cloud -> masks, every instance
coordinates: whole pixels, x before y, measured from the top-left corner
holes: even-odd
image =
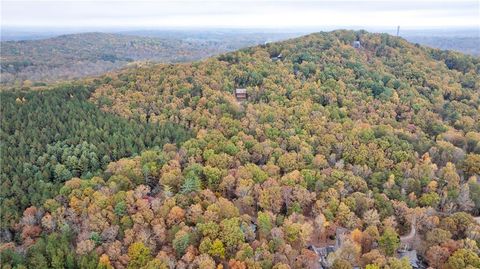
[[[142,1],[108,0],[99,1],[77,0],[51,1],[47,0],[28,1],[18,0],[14,1],[4,0],[2,4],[2,25],[12,26],[69,27],[108,27],[112,26],[159,27],[295,27],[322,26],[385,26],[400,25],[408,27],[430,27],[479,26],[480,9],[478,1],[354,1],[289,1],[251,0],[241,1],[237,0],[209,1]]]

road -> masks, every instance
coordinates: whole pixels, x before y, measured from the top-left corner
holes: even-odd
[[[416,235],[416,219],[414,218],[411,224],[411,230],[409,234],[404,236],[401,236],[400,238],[401,242],[408,242],[412,240],[413,240]],[[479,220],[480,222],[480,219]]]

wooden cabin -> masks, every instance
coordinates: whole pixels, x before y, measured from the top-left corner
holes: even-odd
[[[283,57],[282,53],[281,53],[276,56],[271,57],[272,61],[281,61]]]
[[[238,102],[239,101],[245,101],[247,98],[247,94],[246,89],[236,89],[235,92],[235,96]]]

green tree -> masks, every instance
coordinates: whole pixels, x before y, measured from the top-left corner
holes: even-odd
[[[187,194],[192,192],[196,192],[200,190],[201,188],[201,181],[199,177],[195,175],[187,175],[187,176],[184,183],[181,187],[181,191],[183,194]]]
[[[258,223],[259,235],[264,238],[268,237],[273,226],[272,225],[272,221],[269,213],[265,212],[258,212],[257,223]]]
[[[341,259],[336,259],[333,264],[332,267],[332,269],[352,269],[353,267],[348,261]]]
[[[392,228],[386,228],[382,235],[380,237],[378,241],[379,246],[385,254],[385,255],[390,256],[394,255],[399,246],[400,241],[398,235],[394,229]]]
[[[412,267],[408,259],[408,258],[405,257],[401,259],[398,259],[394,257],[388,259],[388,264],[386,268],[393,269],[412,269]]]
[[[214,240],[208,253],[209,254],[213,257],[215,257],[223,259],[225,258],[225,249],[223,244],[221,240],[215,239],[217,240]]]
[[[130,260],[127,268],[132,269],[136,268],[140,268],[144,266],[151,260],[150,249],[146,247],[143,243],[139,242],[134,242],[136,243],[131,244],[129,248],[128,249],[128,254],[130,258]]]
[[[211,190],[215,190],[218,188],[218,184],[219,186],[223,174],[221,170],[215,167],[207,166],[205,168],[204,166],[203,174],[204,172],[209,188],[213,189]]]
[[[480,259],[478,255],[472,251],[467,249],[460,249],[456,251],[448,258],[447,265],[450,269],[463,268],[467,268],[470,266],[473,268],[480,268]]]
[[[239,246],[244,242],[245,238],[244,234],[240,226],[240,222],[239,218],[231,218],[229,219],[225,219],[221,221],[220,226],[221,229],[219,239],[221,239],[228,251],[232,251]]]
[[[480,154],[468,154],[464,161],[465,172],[470,175],[480,174]]]
[[[177,254],[177,256],[181,257],[185,252],[190,243],[190,233],[181,230],[176,233],[172,243],[175,250]]]

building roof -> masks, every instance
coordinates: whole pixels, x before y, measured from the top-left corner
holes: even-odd
[[[246,89],[239,88],[241,89],[237,89],[236,88],[235,93],[246,93]]]

